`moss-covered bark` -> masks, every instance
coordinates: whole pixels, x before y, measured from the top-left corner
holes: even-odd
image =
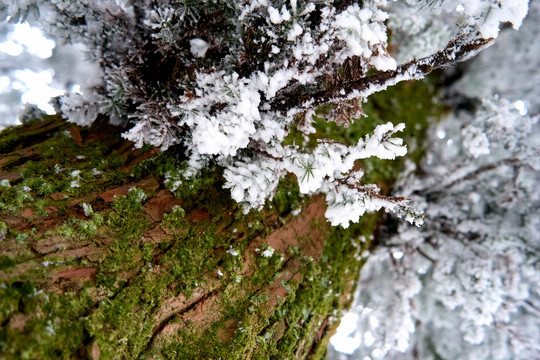
[[[360,254],[368,243],[359,241],[359,234],[371,234],[375,217],[366,217],[361,225],[347,231],[330,228],[324,218],[323,198],[301,198],[294,179],[285,178],[274,200],[261,212],[244,215],[222,187],[219,169],[210,169],[195,180],[184,183],[174,195],[163,185],[166,173],[183,165],[175,153],[158,154],[155,149],[136,149],[119,137],[119,130],[100,123],[90,129],[76,129],[54,117],[5,131],[1,135],[0,180],[4,179],[0,192],[1,235],[0,250],[0,355],[6,359],[89,358],[94,359],[173,358],[177,359],[320,358],[325,354],[328,336],[335,325],[337,312],[348,304],[361,261]]]
[[[324,201],[321,197],[305,198],[300,195],[294,178],[283,178],[273,200],[260,212],[245,214],[222,188],[223,179],[219,168],[208,169],[193,179],[185,180],[179,175],[185,167],[180,150],[161,153],[152,148],[135,149],[120,137],[120,131],[101,120],[89,129],[80,129],[64,122],[57,116],[0,132],[0,358],[13,359],[166,359],[324,359],[328,339],[336,325],[340,312],[350,303],[358,274],[380,218],[377,214],[363,216],[360,223],[346,230],[330,227],[324,217]],[[304,141],[307,145],[322,136],[352,144],[382,122],[406,122],[405,142],[411,147],[412,161],[420,158],[423,137],[430,116],[437,116],[441,110],[433,101],[434,87],[428,83],[410,83],[371,98],[364,110],[370,115],[366,120],[353,123],[345,130],[319,119],[313,139],[304,139],[293,130],[287,141]],[[366,170],[366,182],[377,183],[386,193],[403,162],[374,159],[358,164]]]

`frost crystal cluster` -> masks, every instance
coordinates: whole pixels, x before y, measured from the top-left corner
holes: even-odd
[[[191,167],[185,176],[189,177],[199,169],[213,163],[224,168],[226,187],[231,189],[232,197],[243,205],[245,210],[261,208],[266,200],[272,197],[280,178],[288,173],[295,174],[303,194],[325,193],[328,205],[327,217],[334,224],[346,227],[365,212],[385,208],[418,225],[422,214],[411,209],[406,199],[381,197],[376,186],[360,184],[362,172],[353,170],[355,160],[373,156],[388,159],[404,155],[407,150],[399,139],[392,137],[403,125],[384,124],[354,146],[323,141],[314,149],[283,145],[283,140],[293,127],[308,135],[312,130],[312,115],[319,105],[331,104],[333,108],[327,120],[345,125],[362,114],[360,104],[371,94],[404,80],[419,79],[434,69],[444,67],[467,58],[491,43],[498,33],[500,22],[511,22],[517,29],[527,10],[527,0],[442,1],[430,2],[432,7],[455,14],[458,5],[457,27],[446,43],[423,58],[400,64],[387,52],[387,23],[401,16],[386,0],[354,1],[250,0],[246,1],[112,0],[29,0],[25,1],[1,0],[0,13],[12,21],[39,16],[39,22],[48,33],[63,41],[85,44],[89,58],[102,69],[95,74],[96,81],[61,99],[61,109],[66,118],[82,126],[90,125],[100,114],[107,116],[111,122],[125,127],[124,137],[134,142],[138,147],[149,144],[164,150],[174,145],[183,151]],[[414,9],[426,7],[428,2],[407,0],[406,5]]]

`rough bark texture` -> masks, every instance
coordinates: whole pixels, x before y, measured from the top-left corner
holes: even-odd
[[[369,242],[360,242],[359,237],[373,233],[375,216],[365,216],[361,223],[345,231],[327,226],[324,216],[325,206],[322,197],[302,198],[293,179],[287,178],[281,183],[274,199],[263,211],[246,214],[231,200],[228,191],[221,188],[222,180],[219,169],[210,169],[193,180],[185,180],[173,194],[165,185],[166,172],[182,166],[180,151],[163,154],[152,148],[135,149],[119,136],[120,130],[99,121],[90,130],[73,127],[54,116],[0,133],[0,181],[6,179],[0,189],[0,359],[59,359],[64,358],[115,359],[259,359],[324,358],[328,339],[336,325],[338,311],[348,305],[362,261],[360,255]],[[132,187],[143,189],[147,197],[141,201]]]

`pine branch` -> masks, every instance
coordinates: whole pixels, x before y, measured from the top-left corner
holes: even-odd
[[[379,189],[375,186],[368,186],[357,184],[352,184],[348,182],[346,177],[346,179],[336,179],[337,183],[344,185],[352,189],[354,189],[371,197],[390,202],[395,203],[399,203],[406,202],[410,201],[410,199],[403,197],[385,196],[378,193]]]
[[[366,97],[371,94],[385,89],[402,81],[417,79],[423,78],[434,70],[445,68],[466,60],[473,56],[483,48],[491,44],[494,39],[477,39],[464,43],[462,37],[456,37],[447,44],[446,48],[430,56],[420,59],[414,59],[400,66],[396,69],[377,73],[360,79],[334,85],[327,89],[311,93],[296,95],[285,93],[278,94],[271,104],[272,108],[284,113],[294,107],[309,108],[332,102],[337,102],[360,97]]]

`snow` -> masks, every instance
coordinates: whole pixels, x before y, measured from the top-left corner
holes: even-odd
[[[351,52],[347,56],[353,55],[363,57],[368,59],[371,58],[370,63],[380,70],[392,70],[396,69],[397,64],[385,50],[387,41],[386,28],[382,23],[387,17],[386,13],[378,9],[360,8],[357,3],[349,6],[346,11],[341,13],[336,16],[334,26],[339,29],[338,37],[346,42]],[[372,58],[373,53],[378,53],[379,55]]]
[[[66,91],[53,87],[53,79],[54,71],[50,70],[44,70],[37,72],[27,69],[22,70],[15,70],[13,73],[15,80],[11,84],[12,87],[22,91],[21,102],[29,104],[33,104],[48,114],[55,114],[54,107],[49,102],[52,97],[63,95]]]
[[[283,5],[280,13],[278,10],[271,6],[268,7],[268,13],[270,17],[270,21],[274,24],[280,24],[283,22],[289,21],[291,19],[291,15],[285,5]]]
[[[480,33],[486,38],[497,37],[499,33],[499,24],[507,22],[512,23],[513,28],[518,31],[528,11],[528,1],[512,0],[504,0],[496,4],[492,4],[489,13],[485,22],[480,28]],[[467,7],[476,1],[469,0],[464,3],[465,11],[467,12]],[[470,13],[477,14],[476,8]]]
[[[210,45],[205,41],[199,38],[195,38],[190,40],[190,50],[193,55],[197,57],[204,57]]]
[[[289,41],[294,42],[298,36],[302,34],[303,30],[301,26],[297,23],[295,22],[293,25],[292,29],[288,32],[287,39]]]
[[[482,132],[478,129],[468,129],[463,131],[463,136],[464,138],[463,145],[475,159],[482,155],[486,155],[490,153],[490,145],[489,140],[486,134]]]
[[[86,217],[90,217],[93,213],[93,209],[92,209],[91,205],[84,202],[83,203],[82,201],[81,206]]]
[[[332,337],[330,341],[331,344],[335,349],[341,353],[349,355],[353,354],[356,349],[361,345],[362,341],[361,334],[355,334],[356,324],[358,320],[358,315],[354,313],[346,313],[343,317],[336,331],[337,336]]]
[[[6,40],[0,44],[0,52],[4,52],[11,56],[19,56],[25,49],[30,54],[38,57],[44,59],[50,58],[53,54],[53,50],[56,45],[54,41],[45,37],[40,29],[36,27],[32,27],[27,21],[22,23],[18,23],[13,26],[13,30],[7,36]]]
[[[275,252],[275,251],[271,246],[267,246],[264,250],[256,249],[259,250],[261,256],[267,258],[272,257]]]
[[[239,255],[238,251],[231,246],[230,246],[228,250],[227,249],[226,253],[230,254],[230,255],[235,257]]]

